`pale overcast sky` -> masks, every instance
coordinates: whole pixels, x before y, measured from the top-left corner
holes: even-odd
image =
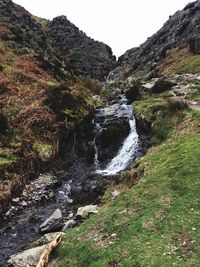
[[[68,19],[82,30],[89,36],[96,40],[103,41],[111,47],[115,55],[119,56],[129,49],[138,46],[154,33],[161,28],[170,15],[172,15],[178,10],[183,9],[186,4],[191,1],[187,0],[166,0],[168,1],[160,0],[15,0],[13,1],[23,6],[31,13],[44,18],[51,19],[59,15],[66,15]]]

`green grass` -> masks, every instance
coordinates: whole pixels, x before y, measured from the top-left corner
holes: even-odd
[[[102,266],[164,266],[168,267],[173,266],[200,266],[200,231],[199,227],[200,209],[200,181],[199,177],[200,169],[200,135],[196,133],[176,138],[151,150],[141,161],[146,170],[144,176],[137,185],[129,189],[123,191],[115,200],[109,199],[99,213],[86,221],[78,228],[67,230],[62,244],[57,253],[59,260],[57,266]]]
[[[151,124],[151,131],[149,143],[150,146],[154,146],[158,145],[165,140],[168,136],[170,132],[176,125],[182,121],[185,115],[184,112],[185,106],[178,103],[172,103],[168,98],[164,92],[159,97],[155,98],[150,97],[146,99],[143,99],[134,103],[134,110],[136,117],[146,121]]]
[[[176,73],[180,74],[187,73],[199,73],[200,71],[200,55],[196,55],[190,52],[188,47],[184,47],[184,48],[172,48],[169,54],[161,63],[159,67],[160,73],[164,75],[168,75]]]

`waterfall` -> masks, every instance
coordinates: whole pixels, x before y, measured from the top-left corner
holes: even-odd
[[[95,124],[95,128],[96,134],[94,141],[95,156],[94,159],[95,166],[96,168],[95,173],[99,174],[108,175],[114,175],[127,168],[131,163],[135,156],[138,149],[139,138],[136,129],[136,122],[133,113],[133,107],[127,104],[127,100],[125,96],[121,94],[116,94],[115,99],[108,103],[106,107],[97,110],[96,117],[96,121],[101,120],[101,127],[99,122]],[[115,120],[118,119],[124,119],[129,123],[130,129],[128,136],[124,139],[115,157],[110,161],[105,168],[101,169],[98,159],[98,149],[96,143],[96,137],[100,135],[104,124],[105,124],[109,121]],[[117,88],[116,91],[120,91]],[[95,118],[94,121],[95,123]]]
[[[131,129],[130,133],[123,143],[117,154],[106,167],[104,170],[97,170],[96,172],[100,174],[111,175],[112,175],[116,174],[125,169],[129,166],[133,159],[137,150],[138,146],[138,135],[136,131],[136,125],[134,117],[133,119],[129,120],[130,129]]]

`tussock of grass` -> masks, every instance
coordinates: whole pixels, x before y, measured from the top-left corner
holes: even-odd
[[[151,97],[134,102],[134,111],[138,119],[144,120],[151,125],[151,129],[149,145],[152,146],[158,145],[165,140],[168,136],[173,127],[182,121],[185,115],[184,112],[185,106],[179,102],[175,103],[171,102],[166,96],[162,94],[156,98]]]

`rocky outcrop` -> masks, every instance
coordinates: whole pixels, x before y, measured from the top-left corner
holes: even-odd
[[[17,53],[24,54],[32,54],[40,61],[41,67],[50,72],[55,77],[61,79],[68,79],[70,76],[70,72],[73,71],[74,73],[93,77],[93,78],[102,79],[114,68],[116,60],[112,53],[111,48],[102,42],[94,41],[81,31],[64,16],[57,17],[52,21],[43,20],[39,18],[33,17],[30,13],[20,6],[14,3],[10,0],[2,0],[0,3],[0,28],[1,40],[5,41],[9,47],[16,50]]]
[[[200,54],[200,37],[199,33],[200,25],[200,0],[190,3],[181,11],[176,12],[172,17],[171,15],[169,19],[160,30],[139,47],[128,50],[126,53],[119,58],[118,65],[124,68],[126,65],[127,69],[126,74],[128,76],[133,75],[142,77],[151,78],[157,75],[158,66],[161,60],[166,57],[171,49],[177,47],[185,46],[189,46],[190,51],[196,54]]]
[[[42,68],[49,71],[53,76],[64,79],[69,77],[68,69],[69,70],[65,64],[63,64],[62,59],[55,49],[50,44],[46,34],[39,22],[38,24],[31,14],[22,7],[14,3],[10,0],[2,0],[0,3],[0,40],[6,43],[6,45],[13,49],[16,53],[21,55],[26,54],[31,54],[37,58],[40,62]]]
[[[65,58],[66,63],[69,63],[71,69],[77,74],[85,75],[93,77],[93,78],[102,79],[114,68],[115,64],[115,58],[110,47],[101,42],[95,41],[87,36],[86,34],[79,30],[79,28],[74,25],[65,16],[55,17],[49,24],[48,37],[49,35],[52,42],[52,46],[58,47],[59,51]]]

